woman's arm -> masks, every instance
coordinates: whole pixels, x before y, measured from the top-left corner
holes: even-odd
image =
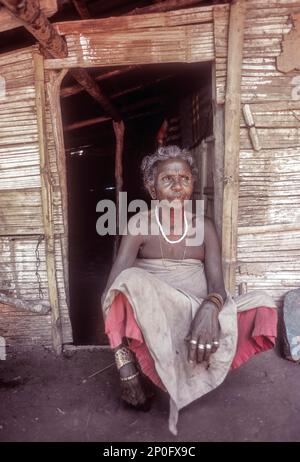
[[[121,242],[116,259],[114,263],[110,272],[106,286],[101,299],[102,305],[105,298],[107,292],[110,287],[118,275],[124,270],[132,266],[137,256],[140,247],[144,241],[144,235],[132,235],[128,234],[123,236]]]
[[[218,307],[211,300],[204,300],[197,312],[192,322],[189,334],[186,339],[188,343],[188,360],[192,363],[205,361],[209,361],[210,355],[218,349],[219,335]],[[205,218],[204,227],[205,263],[204,263],[208,289],[208,293],[218,293],[225,302],[226,297],[226,293],[223,280],[222,265],[220,247],[216,231],[214,225],[211,220]]]
[[[221,252],[217,234],[215,227],[213,223],[209,218],[205,218],[204,229],[205,260],[205,272],[207,280],[208,288],[208,293],[217,293],[221,295],[225,302],[226,297],[226,293],[224,283],[222,268]]]

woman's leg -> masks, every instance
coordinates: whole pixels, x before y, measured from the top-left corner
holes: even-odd
[[[135,320],[132,308],[126,297],[123,293],[119,293],[115,298],[111,306],[105,322],[105,331],[108,336],[111,346],[114,350],[116,356],[122,357],[122,350],[128,350],[127,355],[131,355],[131,360],[127,359],[127,363],[120,367],[118,367],[121,381],[122,399],[128,403],[136,407],[140,406],[143,410],[147,410],[147,405],[144,409],[147,398],[142,386],[138,373],[138,369],[132,351],[135,354],[143,371],[151,369],[151,360],[154,368],[154,363],[149,353],[140,330]]]

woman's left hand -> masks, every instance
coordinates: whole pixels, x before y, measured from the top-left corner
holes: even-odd
[[[217,351],[219,344],[220,328],[218,318],[218,309],[215,304],[209,301],[204,301],[198,310],[191,324],[189,333],[185,340],[187,342],[188,350],[188,361],[191,363],[200,363],[204,361],[209,362],[210,355]]]

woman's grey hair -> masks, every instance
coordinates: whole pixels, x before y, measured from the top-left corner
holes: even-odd
[[[149,186],[153,186],[155,181],[155,176],[157,171],[157,167],[158,163],[164,161],[172,159],[181,159],[185,161],[189,164],[194,182],[198,172],[193,155],[189,151],[185,149],[181,149],[175,145],[171,145],[169,146],[161,147],[156,150],[152,155],[148,155],[143,158],[141,165],[141,170],[143,177],[143,182],[146,189],[148,185]]]

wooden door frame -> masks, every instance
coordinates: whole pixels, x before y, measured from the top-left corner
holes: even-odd
[[[215,212],[215,222],[220,235],[222,226],[222,254],[225,284],[228,291],[235,292],[235,273],[237,254],[237,223],[239,187],[238,183],[240,112],[240,88],[244,22],[245,14],[245,0],[238,0],[230,6],[229,36],[228,43],[225,105],[218,102],[215,94],[214,128],[216,157],[215,162],[216,173],[215,194],[221,198],[221,204]],[[58,161],[60,165],[59,173],[62,191],[62,203],[65,227],[64,240],[64,262],[66,281],[66,291],[68,291],[68,253],[67,249],[68,235],[68,210],[65,156],[61,110],[59,100],[60,83],[64,72],[81,64],[74,57],[68,59],[45,59],[45,72],[48,80],[47,92],[51,115]],[[169,13],[151,14],[151,21],[155,17],[162,25],[154,30],[162,30],[166,28],[165,23],[173,15]],[[120,54],[119,43],[109,49],[111,54],[119,53],[121,58],[119,62],[114,61],[113,66],[123,66],[126,59],[126,48],[123,49],[125,55]],[[121,20],[121,18],[109,18],[102,20],[83,21],[86,25],[91,22],[91,27],[101,29],[102,24]],[[99,62],[95,65],[92,54],[90,63],[87,58],[83,63],[85,68],[94,67],[107,67],[107,61]],[[152,62],[161,63],[170,61],[163,61],[159,49],[154,47],[151,56]],[[129,17],[119,33],[124,36],[132,34]],[[215,52],[216,46],[214,42],[214,52],[213,59],[188,60],[188,53],[186,53],[187,59],[179,62],[215,62],[217,58]],[[192,44],[194,40],[190,25],[180,24],[180,31],[188,33]],[[201,23],[201,13],[207,18],[208,7],[200,7],[196,9]],[[57,29],[62,31],[67,27],[71,27],[75,22],[79,28],[83,25],[75,21],[70,25],[63,23],[57,25]],[[150,15],[135,16],[135,25],[140,21],[149,21]],[[213,65],[213,87],[215,90],[217,75]],[[214,7],[212,5],[212,25],[215,29]],[[133,63],[141,65],[147,64],[141,55],[140,61]],[[76,25],[75,32],[69,35],[69,40],[76,38]],[[228,7],[228,5],[223,5],[216,8]],[[224,173],[220,166],[224,164]],[[236,28],[237,20],[240,27]],[[112,34],[116,32],[112,29]]]

